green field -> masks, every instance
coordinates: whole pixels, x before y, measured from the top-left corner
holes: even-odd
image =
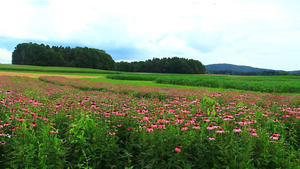
[[[111,79],[128,80],[136,80],[153,81],[159,84],[169,84],[178,85],[193,86],[214,88],[231,89],[235,89],[249,91],[253,91],[271,93],[300,93],[300,76],[238,76],[216,75],[197,75],[175,74],[139,74],[129,73],[125,74],[123,73],[121,74],[113,75],[109,75],[106,77]]]
[[[132,73],[102,70],[83,68],[57,67],[30,66],[24,65],[10,65],[0,64],[0,71],[23,72],[51,74],[57,74],[62,75],[67,74],[87,76],[101,76],[107,78],[85,78],[85,80],[103,82],[118,83],[134,85],[155,86],[161,87],[184,88],[206,88],[212,90],[225,90],[223,89],[231,90],[250,91],[266,93],[275,93],[279,94],[286,93],[293,93],[295,94],[300,93],[300,76],[241,76],[219,75],[202,75],[180,74],[170,74],[148,73]]]
[[[63,67],[54,67],[40,66],[22,65],[14,65],[4,64],[0,64],[0,71],[18,71],[23,72],[42,73],[63,73],[61,74],[68,73],[84,73],[89,75],[98,74],[117,74],[120,72],[115,71],[101,70],[97,69],[83,68]]]

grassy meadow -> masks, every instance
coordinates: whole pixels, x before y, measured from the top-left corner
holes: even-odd
[[[150,74],[115,72],[89,69],[71,68],[57,68],[30,66],[0,65],[1,71],[29,71],[35,73],[52,73],[53,76],[42,76],[37,79],[17,76],[0,76],[0,167],[5,168],[148,168],[242,168],[300,168],[300,89],[299,76],[272,76],[250,77],[206,75]],[[57,74],[78,74],[106,76],[108,78],[90,78],[74,79],[55,76]]]

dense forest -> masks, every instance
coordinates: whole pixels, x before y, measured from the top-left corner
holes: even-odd
[[[116,63],[116,67],[118,71],[135,72],[141,72],[162,73],[169,73],[190,74],[204,74],[205,72],[205,66],[199,61],[191,59],[187,59],[183,58],[174,57],[172,58],[161,58],[163,59],[155,58],[144,61],[128,62],[118,62]]]
[[[71,47],[53,46],[51,47],[48,45],[32,43],[22,43],[17,45],[12,55],[12,64],[25,65],[48,66],[74,67],[91,68],[98,69],[111,70],[115,70],[115,63],[111,56],[103,50],[96,49],[92,48],[83,47],[69,48]]]

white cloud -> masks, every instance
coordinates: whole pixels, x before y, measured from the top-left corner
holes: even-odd
[[[5,49],[1,49],[0,47],[0,59],[1,63],[11,63],[11,62],[12,56],[11,58],[12,54],[12,51],[9,51]]]
[[[0,37],[16,38],[25,40],[37,41],[46,43],[54,42],[58,45],[68,43],[84,46],[95,47],[115,52],[113,56],[117,60],[131,60],[136,59],[143,60],[155,57],[170,57],[175,56],[197,59],[206,64],[216,63],[220,60],[245,65],[249,64],[268,67],[273,65],[279,69],[299,69],[296,64],[299,51],[297,44],[300,44],[299,36],[300,32],[300,13],[297,7],[300,2],[295,0],[287,2],[278,0],[191,0],[154,0],[150,1],[138,0],[88,0],[82,1],[60,0],[12,0],[0,2]],[[289,67],[276,64],[274,60],[280,60],[282,56],[291,58],[291,62],[285,61],[285,65],[291,63]],[[274,58],[271,63],[267,60],[269,56]],[[2,47],[6,44],[0,44]]]

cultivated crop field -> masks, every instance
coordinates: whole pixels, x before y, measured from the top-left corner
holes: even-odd
[[[189,88],[177,88],[134,85],[96,81],[91,81],[54,76],[45,76],[35,79],[27,77],[9,76],[0,76],[0,166],[4,168],[295,168],[300,167],[300,97],[298,93],[292,94],[274,94],[223,90],[219,89],[212,90]]]
[[[107,75],[107,78],[113,79],[126,80],[136,80],[153,81],[158,84],[162,84],[183,85],[187,86],[208,87],[213,88],[232,89],[236,89],[240,90],[261,92],[276,93],[300,93],[300,76],[237,76],[215,75],[201,75],[169,74],[147,74],[125,73],[121,73],[123,74]]]

